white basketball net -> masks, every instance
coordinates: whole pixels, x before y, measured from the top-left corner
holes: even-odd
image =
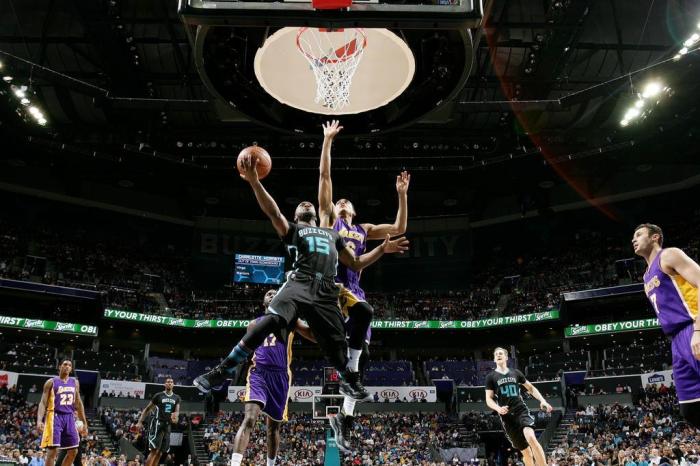
[[[350,103],[350,89],[353,77],[362,57],[364,49],[367,44],[366,36],[361,29],[355,28],[331,31],[312,28],[300,28],[297,37],[297,47],[307,60],[314,74],[317,86],[315,102],[333,110],[340,110]]]

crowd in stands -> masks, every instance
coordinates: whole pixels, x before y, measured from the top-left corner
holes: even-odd
[[[85,288],[102,291],[108,306],[154,314],[201,319],[224,318],[249,318],[259,314],[263,295],[268,287],[251,284],[230,284],[215,290],[199,290],[194,286],[191,254],[187,246],[177,246],[161,241],[158,234],[143,235],[128,242],[123,236],[107,227],[50,223],[23,225],[6,216],[0,219],[0,277],[4,277]],[[411,320],[468,320],[485,318],[494,314],[509,315],[543,311],[558,305],[561,292],[614,285],[624,282],[639,281],[642,270],[629,247],[629,237],[609,237],[601,232],[583,229],[567,233],[566,247],[529,251],[527,255],[512,257],[513,252],[490,255],[465,287],[452,291],[407,290],[388,293],[369,293],[368,300],[375,308],[375,318]],[[692,258],[697,256],[698,245],[691,222],[666,225],[666,235],[673,238],[673,245],[682,245]]]
[[[446,414],[398,413],[376,413],[359,416],[352,432],[352,444],[355,450],[353,454],[343,456],[343,465],[396,465],[401,464],[424,465],[443,464],[434,462],[434,448],[450,445],[454,435],[454,427]],[[325,429],[328,422],[315,420],[306,415],[292,413],[288,422],[282,425],[280,450],[278,464],[318,465],[325,448]],[[227,464],[233,451],[233,440],[243,418],[241,413],[219,413],[205,428],[204,437],[210,458],[214,465]],[[258,421],[245,457],[246,464],[265,464],[265,432],[264,421],[261,417]]]
[[[550,466],[563,466],[587,464],[606,466],[648,466],[652,465],[687,466],[699,464],[700,448],[699,450],[700,433],[686,424],[679,415],[678,401],[673,387],[649,385],[642,393],[638,403],[634,406],[611,405],[589,406],[577,412],[566,439],[556,447],[551,457]]]

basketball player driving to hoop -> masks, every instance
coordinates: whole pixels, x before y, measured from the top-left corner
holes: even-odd
[[[398,210],[394,224],[386,224],[354,223],[356,213],[353,205],[348,199],[341,199],[333,204],[332,182],[330,173],[331,161],[331,148],[333,140],[342,129],[337,119],[323,125],[324,138],[319,170],[319,221],[321,227],[333,227],[357,256],[364,253],[367,239],[382,240],[388,235],[395,236],[405,234],[407,223],[407,193],[411,176],[405,171],[396,177],[396,188],[398,195]],[[339,264],[335,281],[343,285],[340,294],[341,310],[346,319],[346,330],[348,334],[348,369],[362,374],[369,357],[369,344],[371,336],[370,324],[373,316],[373,308],[365,299],[365,292],[360,286],[361,271],[355,271],[343,264]],[[331,420],[339,449],[346,451],[349,447],[349,432],[353,425],[355,400],[346,396],[341,412]]]

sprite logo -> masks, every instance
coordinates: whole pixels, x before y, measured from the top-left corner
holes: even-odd
[[[590,333],[590,330],[588,326],[581,326],[577,327],[572,327],[571,330],[571,335],[573,336]]]
[[[209,321],[203,320],[196,321],[195,328],[198,328],[209,327]]]
[[[74,331],[74,324],[57,322],[55,330],[58,331]]]
[[[171,319],[170,324],[170,325],[177,326],[185,326],[185,322],[183,318],[174,318],[176,319]]]
[[[429,324],[428,325],[428,321],[416,321],[414,325],[414,328],[427,328]]]
[[[446,328],[452,328],[455,326],[454,321],[441,321],[440,323],[440,327],[441,329]]]
[[[25,322],[24,327],[27,328],[43,328],[44,324],[44,320],[32,319],[27,319]]]

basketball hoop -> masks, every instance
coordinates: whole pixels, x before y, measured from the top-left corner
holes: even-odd
[[[338,111],[350,103],[350,89],[353,77],[367,45],[367,36],[361,28],[339,29],[333,30],[301,27],[298,31],[296,38],[296,44],[298,49],[307,60],[314,74],[316,82],[316,93],[315,102],[320,104],[332,110]]]

